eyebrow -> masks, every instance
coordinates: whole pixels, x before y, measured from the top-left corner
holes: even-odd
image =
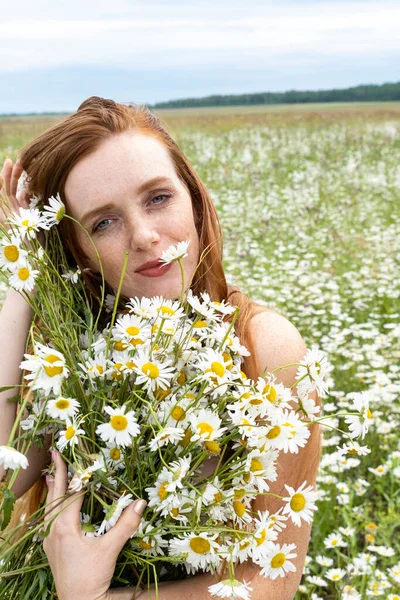
[[[154,186],[163,184],[167,183],[170,184],[174,184],[170,178],[164,176],[160,176],[149,180],[139,186],[137,190],[137,194],[140,195],[147,191]],[[88,212],[81,216],[80,221],[83,223],[88,221],[95,216],[100,213],[111,208],[115,207],[115,204],[109,202]]]

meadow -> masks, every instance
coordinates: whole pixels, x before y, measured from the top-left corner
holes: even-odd
[[[327,353],[331,366],[328,395],[323,399],[324,424],[324,449],[318,481],[319,497],[305,572],[296,599],[366,599],[377,596],[393,600],[400,597],[400,186],[400,103],[205,109],[157,110],[205,183],[217,207],[224,231],[224,264],[228,279],[251,297],[279,311],[294,323],[310,347],[318,347]],[[346,440],[337,430],[339,419],[329,414],[348,411],[353,392],[369,391],[373,425],[360,445],[369,447],[371,453],[346,455],[338,451]],[[7,156],[14,159],[20,147],[57,120],[60,116],[0,118],[0,165]]]

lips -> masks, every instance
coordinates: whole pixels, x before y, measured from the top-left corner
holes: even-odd
[[[141,271],[150,269],[155,267],[159,267],[164,264],[166,264],[159,258],[155,259],[155,260],[147,262],[141,265],[136,271],[137,272],[141,272]]]

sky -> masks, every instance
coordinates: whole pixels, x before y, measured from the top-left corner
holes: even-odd
[[[181,0],[69,0],[65,3],[43,0],[0,0],[0,114],[54,111],[73,112],[85,98],[94,94],[121,102],[152,103],[179,98],[272,91],[325,89],[346,87],[367,83],[380,83],[400,81],[400,39],[398,31],[400,20],[400,2],[396,0],[326,0]]]

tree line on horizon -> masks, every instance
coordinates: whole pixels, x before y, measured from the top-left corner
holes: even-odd
[[[311,91],[303,91],[291,90],[284,92],[268,92],[241,94],[219,95],[212,95],[200,98],[185,98],[156,103],[148,107],[153,108],[207,107],[245,105],[263,105],[308,103],[353,102],[396,101],[400,101],[400,82],[377,85],[373,84],[362,85],[341,89],[336,89]]]

